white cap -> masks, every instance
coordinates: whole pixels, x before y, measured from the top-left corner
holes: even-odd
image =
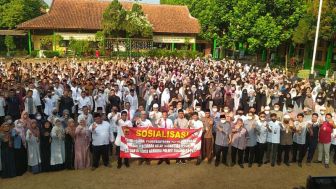
[[[158,108],[158,104],[153,104],[153,108]]]

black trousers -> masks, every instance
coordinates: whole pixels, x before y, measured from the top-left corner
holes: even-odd
[[[125,166],[126,165],[130,164],[129,163],[129,158],[121,158],[120,155],[120,146],[116,146],[116,154],[118,158],[118,162],[117,160],[118,165],[122,165],[122,159],[124,159]]]
[[[220,162],[220,158],[222,154],[222,163],[227,163],[227,162],[228,146],[225,146],[215,145],[215,150],[216,154],[215,152],[216,160],[214,161],[219,162]]]
[[[284,157],[283,162],[285,163],[289,163],[289,154],[292,147],[292,145],[280,145],[278,152],[277,158],[277,162],[280,163],[282,162],[282,155],[284,152]]]
[[[336,160],[336,145],[331,144],[330,149],[330,154],[333,150],[334,151],[333,160],[334,163]]]
[[[238,152],[238,164],[241,164],[239,165],[243,164],[243,156],[244,150],[242,150],[232,146],[231,149],[231,160],[233,164],[236,164],[237,154]]]
[[[305,144],[301,144],[293,143],[293,157],[292,161],[294,162],[298,161],[298,163],[302,163],[304,157],[306,153],[306,149],[307,149]],[[298,158],[297,160],[297,156],[298,154]]]
[[[250,147],[246,147],[245,151],[244,152],[244,162],[247,163],[252,164],[254,161],[257,148],[257,146],[254,146]]]
[[[308,143],[308,150],[307,161],[310,161],[308,162],[312,161],[314,155],[318,142],[317,140],[311,139],[310,139]]]
[[[92,148],[93,156],[93,167],[96,167],[96,169],[99,165],[100,157],[102,157],[103,162],[105,166],[108,166],[109,164],[109,145],[94,146],[93,144]]]
[[[267,145],[267,143],[257,143],[257,147],[256,156],[257,162],[258,164],[262,164],[263,163],[263,159],[264,155]]]

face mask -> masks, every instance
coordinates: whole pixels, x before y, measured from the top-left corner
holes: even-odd
[[[226,120],[225,119],[221,119],[221,123],[224,123],[222,124],[226,123]]]
[[[230,111],[226,109],[225,110],[224,108],[224,112],[227,113]]]
[[[248,116],[248,120],[252,120],[254,118],[252,116]]]
[[[217,108],[213,108],[212,110],[213,112],[217,112]]]
[[[326,113],[324,111],[320,111],[320,114],[323,115]]]
[[[293,110],[292,109],[288,109],[288,112],[292,112]]]
[[[269,111],[265,111],[265,114],[269,114],[270,112]]]
[[[8,122],[6,123],[11,124],[12,122],[12,120],[10,119],[6,121]]]
[[[265,121],[265,118],[260,118],[261,121]]]
[[[196,108],[196,111],[199,112],[201,111],[201,108]]]
[[[279,111],[279,108],[274,108],[275,111]]]
[[[38,120],[41,120],[42,117],[40,116],[36,116],[37,121]]]

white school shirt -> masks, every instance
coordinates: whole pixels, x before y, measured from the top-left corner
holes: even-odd
[[[295,132],[293,135],[293,142],[297,143],[298,144],[305,144],[306,142],[307,125],[307,122],[303,121],[303,122],[296,121],[294,124],[295,128],[298,129],[300,125],[302,129],[301,128],[301,133],[299,133]]]
[[[34,100],[34,102],[36,106],[40,106],[41,105],[40,94],[38,90],[36,89],[32,89],[33,92],[32,96]]]
[[[266,128],[267,121],[261,122],[263,121],[258,120],[260,121],[257,121],[257,127],[256,125],[257,133],[257,142],[262,144],[266,143],[268,134],[267,126]]]
[[[103,121],[101,124],[97,124],[97,128],[93,130],[92,128],[95,123],[91,124],[91,125],[89,128],[89,129],[92,133],[92,145],[95,146],[108,145],[109,143],[114,141],[114,137],[113,132],[110,125],[107,121]]]
[[[117,135],[115,142],[115,145],[120,146],[121,144],[121,136],[125,136],[124,135],[122,128],[123,127],[131,127],[129,128],[133,127],[132,122],[129,120],[123,121],[125,120],[120,119],[117,124],[117,130],[118,128]]]
[[[95,112],[97,112],[97,108],[100,107],[102,107],[102,112],[105,113],[106,102],[106,98],[104,94],[100,94],[97,99],[95,97]]]
[[[51,97],[52,98],[47,97],[45,98],[44,99],[45,103],[44,114],[48,115],[48,116],[52,115],[52,112],[55,107],[56,109],[56,104],[57,102],[55,98]]]
[[[132,95],[127,95],[125,101],[129,102],[130,104],[130,109],[135,110],[139,109],[138,108],[138,99],[137,95],[131,96]]]
[[[272,122],[274,121],[270,121],[269,123],[268,121],[268,124],[271,130],[271,132],[267,132],[269,133],[266,135],[271,137],[267,137],[267,142],[275,144],[279,144],[280,142],[280,132],[281,128],[280,123],[279,121]]]
[[[119,112],[115,113],[114,115],[111,113],[107,114],[109,115],[107,116],[109,121],[112,128],[112,131],[115,133],[117,133],[118,129],[117,128],[117,122],[119,117],[120,119],[121,115]]]
[[[199,120],[195,121],[194,120],[190,120],[191,124],[190,130],[191,129],[198,129],[203,128],[203,122]]]
[[[138,125],[137,126],[137,127],[144,128],[153,127],[152,124],[150,120],[146,119],[145,121],[141,120],[140,121]]]
[[[174,127],[172,120],[168,118],[165,120],[163,119],[165,118],[161,118],[158,123],[159,123],[158,126],[158,128],[173,129]]]
[[[81,96],[77,98],[78,108],[78,112],[80,115],[83,111],[82,110],[83,106],[87,106],[88,108],[92,108],[92,106],[90,98],[86,96],[84,98]]]

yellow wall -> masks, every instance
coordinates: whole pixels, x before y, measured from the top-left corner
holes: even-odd
[[[46,37],[50,37],[52,40],[53,35],[32,35],[32,39],[33,49],[36,50],[41,50],[41,39],[45,38]],[[65,51],[65,47],[60,47],[59,44],[56,44],[56,49],[54,48],[54,44],[53,46],[53,50],[60,51],[58,52],[63,53]]]

